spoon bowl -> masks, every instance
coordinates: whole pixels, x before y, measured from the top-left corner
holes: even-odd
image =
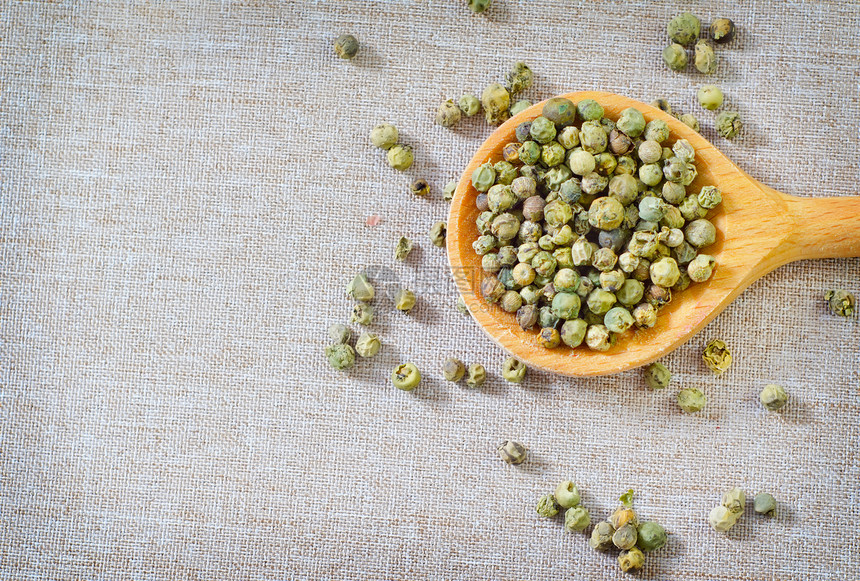
[[[647,364],[669,353],[690,339],[754,281],[781,265],[798,259],[832,258],[860,256],[860,196],[825,198],[800,198],[783,194],[759,183],[735,165],[700,134],[677,119],[656,108],[622,96],[601,92],[577,92],[560,95],[576,103],[584,99],[593,99],[602,105],[608,118],[617,119],[624,108],[633,107],[642,112],[646,120],[661,119],[667,123],[671,133],[669,142],[686,138],[695,149],[698,175],[687,191],[694,192],[707,185],[717,186],[723,193],[723,202],[707,215],[717,229],[716,242],[702,250],[715,257],[717,266],[711,279],[704,283],[693,284],[660,310],[656,325],[652,328],[630,330],[607,352],[595,352],[586,347],[546,349],[537,344],[537,330],[522,331],[513,315],[484,300],[479,290],[483,275],[480,258],[473,250],[472,243],[478,236],[475,220],[480,213],[474,202],[478,192],[471,186],[471,174],[481,163],[501,161],[504,144],[516,141],[515,126],[541,115],[543,103],[538,103],[505,122],[481,145],[460,179],[451,205],[448,223],[447,248],[450,266],[457,286],[472,315],[492,340],[529,366],[569,376],[589,376],[613,374]]]

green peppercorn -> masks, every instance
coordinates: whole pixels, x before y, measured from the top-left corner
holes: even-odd
[[[729,349],[724,341],[718,339],[714,339],[707,344],[703,353],[703,359],[706,364],[714,373],[719,374],[723,373],[732,364],[732,357]]]
[[[443,375],[447,381],[456,382],[463,378],[465,371],[465,365],[458,359],[450,357],[445,360],[443,367]]]
[[[561,165],[565,160],[566,152],[562,145],[557,142],[553,141],[542,146],[540,160],[546,167],[551,168],[547,171],[546,178],[547,186],[551,189],[558,189],[561,183],[572,177],[570,171],[567,167]]]
[[[701,411],[707,403],[707,399],[703,392],[697,388],[688,388],[680,391],[677,397],[679,407],[684,411],[688,413],[695,413]]]
[[[663,547],[667,541],[667,535],[665,529],[658,523],[651,521],[647,521],[640,524],[637,530],[638,535],[637,544],[638,548],[645,552],[649,552]]]
[[[725,532],[729,530],[737,523],[740,513],[735,513],[724,506],[717,506],[709,513],[709,523],[717,532]]]
[[[616,529],[612,537],[613,544],[618,548],[625,550],[632,549],[636,544],[638,536],[636,526],[632,524],[628,523]]]
[[[350,320],[351,322],[358,323],[362,325],[369,325],[373,322],[374,311],[373,307],[365,303],[357,303],[353,308]]]
[[[521,383],[523,380],[527,370],[527,366],[515,358],[511,357],[505,360],[502,366],[502,377],[507,381],[514,383]]]
[[[610,517],[609,521],[616,530],[628,524],[632,525],[635,529],[639,523],[638,516],[632,508],[632,502],[631,489],[622,496],[624,505],[615,510]]]
[[[645,140],[655,141],[659,143],[662,143],[668,139],[670,134],[670,131],[666,122],[661,119],[655,119],[649,122],[648,122],[644,131],[643,136]]]
[[[652,106],[659,109],[667,114],[672,115],[672,108],[667,99],[663,98],[659,98],[654,100],[649,104]]]
[[[417,387],[421,379],[421,374],[417,367],[412,363],[405,363],[397,366],[393,371],[391,377],[392,383],[399,389],[406,391],[412,391]]]
[[[734,487],[722,495],[721,502],[722,506],[726,507],[731,512],[738,515],[742,514],[745,508],[746,497],[744,491],[738,487]]]
[[[536,305],[532,304],[526,304],[519,309],[516,314],[516,318],[517,322],[523,330],[529,330],[537,323],[538,315],[538,309]]]
[[[516,62],[507,76],[508,90],[512,96],[526,90],[531,87],[533,80],[533,71],[523,62]]]
[[[604,108],[594,100],[590,99],[586,99],[577,103],[577,111],[579,118],[585,121],[592,121],[599,120],[604,116]]]
[[[715,120],[715,126],[719,135],[727,139],[731,139],[737,136],[740,132],[743,126],[743,124],[738,113],[733,111],[723,111],[718,114]]]
[[[614,338],[607,328],[601,324],[592,324],[588,326],[586,333],[585,340],[586,345],[591,349],[595,351],[607,351],[614,343]]]
[[[662,287],[672,287],[678,280],[680,273],[677,263],[674,259],[667,257],[663,257],[651,264],[650,269],[650,276],[653,283]]]
[[[633,279],[626,279],[621,286],[615,293],[617,300],[617,302],[626,307],[633,307],[639,303],[644,295],[644,284],[640,281]]]
[[[771,411],[775,411],[784,407],[788,400],[788,394],[782,386],[775,384],[767,384],[760,394],[760,401],[765,408]]]
[[[825,293],[824,298],[828,305],[828,307],[833,314],[845,317],[849,317],[853,315],[855,310],[856,299],[852,293],[842,289],[829,290]]]
[[[580,145],[579,134],[579,130],[576,126],[565,126],[557,135],[557,139],[560,144],[567,149],[572,149]]]
[[[700,130],[700,124],[698,120],[694,115],[690,114],[682,114],[678,119],[698,133]]]
[[[470,117],[476,114],[480,111],[481,105],[480,100],[472,94],[466,93],[458,99],[458,106],[462,113],[469,117]]]
[[[592,531],[589,541],[589,545],[596,550],[603,551],[607,550],[613,546],[612,538],[615,531],[614,527],[608,521],[603,521],[598,523]]]
[[[424,179],[420,178],[413,181],[410,185],[410,192],[416,196],[425,197],[430,193],[430,188],[429,183]]]
[[[328,333],[331,339],[337,344],[343,344],[348,343],[351,336],[351,330],[346,325],[335,323],[328,328]]]
[[[563,127],[572,125],[576,117],[576,105],[568,99],[560,97],[550,98],[545,104],[542,111],[542,115],[550,120],[558,126]],[[578,139],[577,143],[569,146],[563,143],[566,148],[571,148],[578,144]]]
[[[497,448],[500,457],[505,463],[516,465],[522,464],[527,458],[528,452],[526,447],[519,443],[514,441],[506,440]]]
[[[644,566],[644,554],[637,548],[634,547],[629,550],[621,552],[618,557],[619,566],[623,572],[637,571]]]
[[[581,506],[576,506],[566,511],[564,519],[564,528],[570,532],[577,532],[586,529],[591,523],[590,515],[588,510]]]
[[[637,326],[644,328],[652,328],[656,323],[657,314],[654,306],[647,303],[641,303],[635,307],[632,313]]]
[[[343,370],[352,367],[355,361],[355,351],[351,346],[345,343],[339,343],[325,347],[325,354],[331,366],[336,369]]]
[[[561,328],[560,335],[561,341],[570,347],[574,348],[580,346],[584,340],[588,326],[585,320],[578,318],[565,321]]]
[[[710,28],[711,37],[713,38],[714,42],[721,43],[725,43],[730,41],[734,38],[735,32],[735,25],[732,20],[725,18],[719,18],[712,21]]]
[[[370,137],[372,144],[376,147],[387,150],[393,147],[397,142],[399,138],[399,133],[397,129],[394,125],[387,123],[382,123],[377,125],[371,130]]]
[[[720,107],[723,102],[723,93],[716,85],[704,85],[697,91],[697,98],[700,105],[707,110],[714,110]]]
[[[536,509],[537,513],[542,517],[549,518],[556,516],[558,513],[560,508],[557,503],[555,498],[551,493],[540,498],[537,504]]]
[[[713,273],[716,263],[714,257],[706,254],[698,254],[687,266],[687,273],[691,280],[695,282],[703,282],[709,279]]]
[[[398,144],[392,147],[388,150],[387,157],[388,164],[394,169],[400,171],[405,171],[412,165],[414,158],[411,146]]]
[[[685,12],[673,18],[667,25],[667,33],[670,39],[679,44],[684,45],[689,45],[696,41],[700,34],[701,30],[701,24],[698,18],[691,13]]]
[[[484,91],[482,95],[481,100],[487,122],[493,125],[497,125],[504,121],[509,117],[510,104],[510,94],[503,86],[497,83],[492,83]]]
[[[519,158],[523,163],[530,164],[535,164],[540,160],[541,148],[537,142],[529,140],[523,143],[518,151]]]
[[[440,104],[436,112],[435,121],[438,125],[448,128],[455,126],[461,120],[461,111],[459,107],[453,100],[449,99]]]
[[[558,347],[561,341],[560,334],[555,328],[549,327],[543,327],[538,337],[539,344],[545,348],[551,349]],[[540,313],[543,314],[543,308]]]
[[[429,235],[431,241],[435,246],[440,247],[444,246],[447,232],[447,223],[442,221],[434,223],[430,230]]]
[[[486,371],[483,365],[479,364],[471,364],[468,369],[468,377],[467,375],[466,383],[469,387],[474,388],[482,386],[486,380]]]
[[[620,227],[623,221],[625,213],[623,205],[616,198],[607,196],[594,200],[589,209],[589,224],[602,230],[610,230]]]
[[[658,362],[656,362],[647,366],[643,372],[643,376],[648,387],[653,390],[666,388],[671,380],[671,373],[666,366]]]
[[[527,100],[519,100],[511,106],[510,113],[512,117],[518,114],[532,106],[531,102]]]
[[[491,163],[488,162],[483,164],[474,170],[471,177],[472,186],[479,192],[486,192],[494,185],[496,177],[496,173]]]
[[[605,151],[608,145],[608,136],[598,121],[586,121],[581,125],[579,134],[580,144],[584,151],[593,154],[597,154]]]
[[[702,248],[710,245],[714,243],[716,239],[716,229],[710,221],[701,218],[695,220],[688,224],[684,231],[686,240],[688,243],[697,248]]]
[[[408,313],[416,304],[416,298],[414,293],[410,290],[404,288],[400,288],[395,295],[395,308],[401,311]]]
[[[359,48],[359,44],[356,38],[349,34],[343,34],[336,39],[334,46],[334,50],[339,57],[343,59],[351,59],[355,57]]]
[[[492,0],[465,0],[470,10],[475,13],[481,13],[487,10],[492,4]]]
[[[625,333],[635,322],[633,317],[627,309],[623,307],[613,307],[604,315],[604,324],[607,329],[614,333]]]
[[[355,350],[362,358],[367,358],[375,356],[379,351],[381,347],[381,342],[376,334],[364,331],[361,334],[356,342]]]
[[[775,514],[776,506],[776,501],[771,494],[764,492],[756,495],[754,499],[754,508],[755,512],[769,516],[773,516]]]
[[[645,119],[641,112],[634,108],[628,108],[622,111],[616,124],[618,129],[627,135],[631,138],[636,138],[640,136],[645,129],[646,125]]]
[[[349,296],[356,300],[367,302],[371,301],[374,297],[374,289],[364,273],[358,273],[351,281],[348,285],[346,291]]]
[[[701,73],[708,74],[713,74],[716,69],[716,55],[708,40],[700,39],[695,46],[695,66]]]

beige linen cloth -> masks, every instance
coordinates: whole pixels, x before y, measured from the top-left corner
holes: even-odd
[[[860,292],[860,259],[789,264],[756,283],[694,339],[665,359],[674,381],[663,393],[645,390],[639,371],[580,381],[532,371],[520,386],[505,383],[498,374],[505,355],[453,307],[455,295],[443,250],[430,245],[427,230],[448,213],[440,189],[459,174],[491,128],[475,117],[448,131],[432,124],[436,104],[499,81],[515,60],[526,60],[536,72],[531,101],[574,90],[609,90],[646,102],[665,96],[678,111],[698,114],[706,136],[755,178],[781,191],[807,197],[858,194],[860,7],[856,2],[595,2],[498,0],[486,15],[472,15],[461,1],[317,2],[4,2],[0,3],[0,181],[2,349],[0,380],[0,579],[623,579],[613,556],[588,549],[586,535],[565,533],[560,520],[540,519],[533,505],[562,478],[575,479],[595,520],[607,517],[623,491],[633,487],[641,516],[661,522],[672,533],[667,547],[649,556],[640,578],[666,580],[840,580],[856,578],[860,556],[858,477],[860,322],[828,315],[821,294],[833,286]],[[390,269],[375,306],[383,351],[344,374],[330,370],[323,356],[328,324],[348,321],[352,305],[342,292],[351,275],[368,266]],[[667,19],[688,8],[705,20],[726,15],[738,22],[737,40],[717,49],[719,71],[711,77],[667,71],[660,59]],[[748,513],[728,535],[710,530],[706,515],[732,486],[773,493],[780,504],[774,519]],[[695,105],[695,89],[715,81],[746,123],[741,137],[731,142],[716,137],[712,114]],[[373,124],[394,122],[417,159],[406,174],[392,171],[366,138]],[[449,355],[487,366],[491,379],[481,390],[444,382],[440,363]],[[716,379],[699,359],[704,342],[719,336],[731,346],[736,363]],[[415,393],[398,392],[387,379],[395,363],[415,361],[426,377]],[[756,399],[763,384],[783,383],[792,398],[782,413],[766,413]],[[507,437],[529,446],[532,460],[518,468],[500,463],[494,447]],[[685,415],[674,402],[679,387],[703,388],[710,402],[701,414]],[[408,316],[394,311],[385,293],[400,283],[417,291],[418,307]],[[362,50],[352,62],[336,59],[331,42],[344,31],[359,37]],[[393,261],[393,246],[401,234],[416,240],[417,248],[404,264]],[[430,199],[414,199],[407,186],[417,176],[431,181]]]

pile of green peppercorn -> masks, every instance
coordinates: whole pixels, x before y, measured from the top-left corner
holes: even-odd
[[[658,119],[647,122],[639,110],[628,107],[615,121],[604,116],[604,107],[589,98],[576,104],[565,98],[548,99],[540,116],[516,127],[517,140],[503,147],[503,160],[478,166],[471,177],[480,214],[476,220],[479,236],[472,246],[482,258],[481,294],[486,300],[513,314],[524,331],[539,325],[538,343],[552,349],[563,343],[573,348],[584,344],[594,351],[607,351],[628,329],[654,327],[659,309],[692,283],[708,281],[717,265],[713,256],[700,252],[716,241],[716,229],[706,216],[723,200],[720,190],[710,185],[688,193],[687,188],[697,177],[694,148],[683,138],[670,144],[668,124]]]

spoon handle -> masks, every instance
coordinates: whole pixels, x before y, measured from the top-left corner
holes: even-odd
[[[787,263],[795,260],[808,259],[860,257],[860,196],[817,198],[803,198],[782,194],[789,213],[796,225],[794,233],[789,239],[782,262]]]

